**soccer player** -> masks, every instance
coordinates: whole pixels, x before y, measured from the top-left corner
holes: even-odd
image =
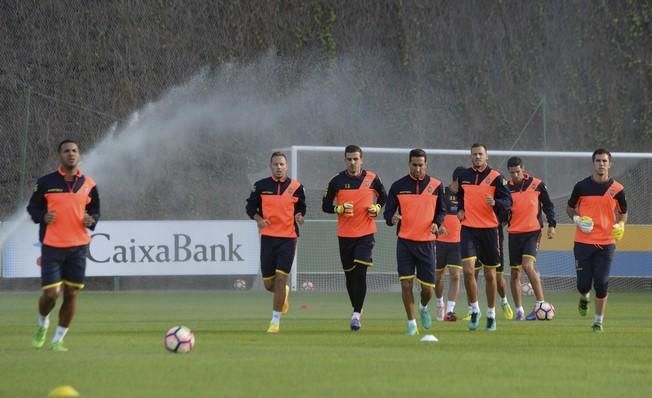
[[[438,233],[446,233],[444,228],[440,228],[445,217],[445,206],[443,200],[443,185],[439,180],[426,174],[427,170],[427,153],[421,149],[412,149],[409,154],[409,174],[393,183],[390,189],[384,215],[386,223],[390,226],[397,225],[397,268],[401,285],[402,298],[408,321],[406,334],[412,336],[418,334],[413,293],[413,282],[415,278],[421,285],[421,293],[419,309],[422,327],[429,330],[432,326],[432,319],[427,306],[434,293],[435,281],[435,240]]]
[[[265,289],[273,293],[273,305],[272,318],[267,329],[267,333],[278,333],[280,329],[281,314],[287,312],[289,307],[289,288],[287,284],[287,277],[290,273],[296,249],[297,239],[299,235],[299,225],[303,224],[306,211],[305,195],[303,185],[287,176],[288,165],[286,155],[281,152],[273,152],[270,161],[271,176],[256,182],[247,201],[246,208],[247,216],[256,221],[261,237],[260,259],[262,275]]]
[[[548,239],[552,239],[555,234],[556,224],[554,206],[550,199],[547,189],[543,181],[526,173],[524,167],[522,159],[518,157],[511,157],[507,163],[510,179],[508,185],[512,198],[511,218],[508,226],[511,275],[511,284],[512,294],[516,308],[516,320],[536,320],[535,310],[544,300],[543,286],[535,266],[536,258],[543,226],[542,212],[545,213],[548,224],[547,235]],[[534,291],[536,302],[533,310],[525,317],[522,303],[521,285],[520,281],[521,269],[525,271]]]
[[[581,316],[587,316],[591,286],[595,290],[593,331],[602,332],[607,299],[608,281],[612,259],[615,252],[615,243],[623,238],[627,217],[627,203],[623,186],[608,175],[612,163],[611,152],[601,148],[594,151],[592,155],[593,170],[592,175],[576,183],[568,202],[567,213],[577,226],[575,236],[574,251],[577,279],[577,288],[580,294],[578,309]]]
[[[36,332],[32,340],[32,347],[40,348],[44,345],[49,324],[49,315],[55,306],[59,296],[63,293],[63,300],[59,313],[59,321],[50,346],[51,350],[57,352],[69,351],[62,343],[74,316],[79,289],[83,289],[88,248],[91,239],[88,229],[94,229],[100,217],[100,200],[95,181],[90,177],[83,174],[78,166],[80,159],[80,151],[78,143],[67,138],[58,145],[58,153],[60,165],[57,170],[38,179],[32,196],[27,207],[28,212],[34,222],[40,224],[39,237],[41,244],[41,294],[38,307],[39,313]]]
[[[367,288],[367,268],[373,265],[372,252],[375,242],[374,235],[377,229],[375,220],[386,201],[387,195],[384,187],[378,176],[372,171],[362,169],[363,161],[363,151],[358,145],[348,145],[344,152],[344,158],[346,169],[335,176],[331,179],[323,195],[322,204],[323,212],[338,215],[337,231],[341,261],[346,280],[346,286],[352,308],[350,329],[357,332],[361,327],[361,319]]]
[[[461,224],[457,217],[458,205],[457,197],[459,186],[458,180],[460,174],[466,169],[460,166],[453,171],[451,184],[447,187],[443,188],[443,198],[446,214],[442,225],[445,228],[446,232],[439,235],[436,240],[436,272],[435,295],[437,307],[437,314],[436,319],[439,321],[456,321],[455,306],[459,289],[460,275],[462,267],[460,251],[460,232]],[[445,272],[447,268],[449,275],[448,299],[445,305],[443,297],[445,281]]]
[[[458,202],[458,217],[461,222],[461,252],[463,265],[464,281],[467,294],[467,299],[472,308],[471,318],[468,325],[469,330],[476,330],[479,325],[480,315],[477,294],[477,283],[474,273],[474,268],[477,258],[483,265],[486,285],[487,303],[487,316],[486,331],[496,331],[495,307],[496,301],[496,269],[501,261],[498,234],[499,219],[496,215],[497,211],[508,213],[511,207],[511,195],[506,187],[507,181],[500,173],[489,167],[487,149],[484,144],[476,143],[471,146],[472,167],[464,171],[460,177],[460,186]]]

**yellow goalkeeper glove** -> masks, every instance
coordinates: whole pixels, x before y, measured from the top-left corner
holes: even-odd
[[[619,223],[613,225],[612,232],[611,230],[611,235],[613,236],[616,241],[620,241],[624,236],[625,229],[624,225],[624,221],[620,221]]]
[[[576,215],[573,218],[574,223],[586,234],[590,233],[593,229],[594,225],[592,218],[587,216],[583,216],[581,217]]]
[[[367,208],[368,214],[371,217],[377,217],[380,212],[381,208],[381,205],[377,204],[372,204]]]
[[[338,215],[353,216],[353,204],[348,202],[346,202],[341,205],[339,205],[335,206],[335,211]]]

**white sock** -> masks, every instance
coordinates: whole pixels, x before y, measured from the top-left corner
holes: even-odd
[[[446,304],[444,304],[444,300],[443,297],[439,298],[436,298],[436,301],[437,307],[442,307]]]
[[[424,306],[423,304],[419,303],[419,309],[422,310],[427,309],[427,305]]]
[[[507,297],[502,297],[501,300],[501,304],[508,304],[508,300]]]
[[[37,323],[38,327],[45,328],[47,329],[49,326],[49,315],[43,316],[39,314],[37,321]]]
[[[583,295],[580,292],[580,296],[583,297],[588,301],[590,297],[590,292],[587,292],[587,293]]]
[[[447,308],[446,312],[454,312],[455,307],[456,303],[455,301],[448,301],[447,304]]]
[[[413,320],[408,320],[408,326],[412,326],[416,327],[417,323],[416,324],[416,319],[411,319]]]
[[[487,310],[487,318],[495,318],[495,307],[488,307]]]
[[[281,316],[281,312],[277,311],[272,311],[272,322],[275,323],[279,323],[280,321]]]
[[[352,317],[352,319],[355,319],[360,320],[361,318],[361,313],[357,312],[353,312]]]
[[[52,340],[53,343],[62,341],[66,334],[69,329],[61,326],[57,326],[55,333]]]
[[[475,302],[470,304],[471,309],[471,313],[479,313],[480,311],[479,305],[477,301]]]
[[[600,325],[603,321],[603,315],[599,315],[595,314],[594,317],[594,323],[599,323]]]
[[[535,306],[539,306],[541,304],[545,302],[543,300],[539,301],[537,300],[535,304]]]
[[[520,306],[516,308],[517,313],[519,312],[524,314],[524,310],[523,306]]]

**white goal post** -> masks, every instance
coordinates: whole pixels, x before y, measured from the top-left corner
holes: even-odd
[[[291,277],[292,290],[301,289],[303,282],[310,281],[317,291],[345,290],[337,243],[335,217],[321,211],[322,193],[331,177],[344,169],[344,146],[293,146],[281,149],[290,157],[290,176],[304,184],[308,205],[306,221],[302,229]],[[543,180],[548,187],[556,209],[557,220],[560,225],[558,236],[552,241],[543,240],[538,262],[538,266],[547,289],[558,290],[574,288],[574,266],[572,258],[572,226],[566,214],[566,202],[575,183],[591,174],[591,152],[560,151],[493,150],[488,149],[490,165],[506,174],[506,160],[512,156],[522,157],[526,170]],[[652,153],[612,152],[614,163],[610,174],[624,185],[630,209],[630,224],[625,238],[619,245],[612,273],[612,284],[623,288],[652,290],[652,247],[644,242],[652,240],[652,208],[646,191],[652,184]],[[374,265],[368,274],[369,290],[393,290],[399,288],[395,267],[395,231],[379,219],[374,252]],[[364,167],[378,173],[388,191],[393,181],[407,174],[408,154],[411,148],[363,147]],[[470,149],[431,149],[423,148],[428,155],[428,173],[448,184],[453,169],[458,165],[465,166],[470,165]],[[505,275],[509,273],[509,261],[506,257]]]

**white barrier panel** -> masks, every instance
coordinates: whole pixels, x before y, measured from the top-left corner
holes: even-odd
[[[255,223],[250,221],[101,221],[92,233],[93,238],[89,248],[86,276],[195,275],[256,275],[259,269],[259,237]],[[40,244],[38,240],[38,224],[24,224],[17,228],[4,244],[3,278],[40,277]]]

